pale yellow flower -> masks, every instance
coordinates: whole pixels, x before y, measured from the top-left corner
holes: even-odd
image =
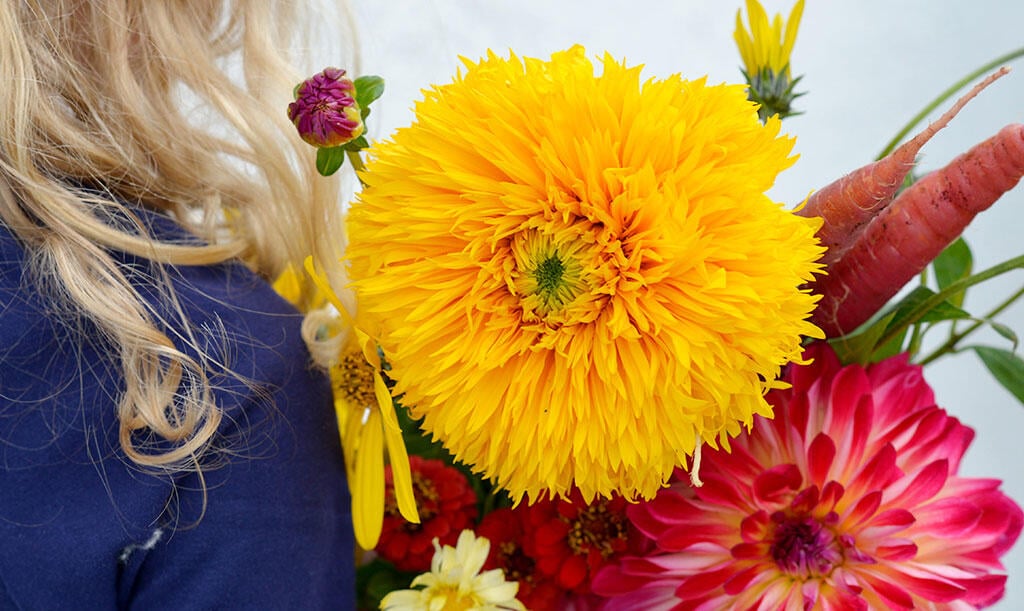
[[[471,530],[462,530],[455,547],[440,545],[435,537],[434,542],[435,551],[430,572],[419,575],[411,583],[413,589],[390,592],[382,601],[380,608],[384,611],[525,611],[524,605],[515,598],[519,583],[506,581],[502,570],[498,568],[480,573],[488,556],[490,544],[485,537],[476,537]]]

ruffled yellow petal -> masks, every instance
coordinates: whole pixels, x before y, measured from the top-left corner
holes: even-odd
[[[793,164],[793,139],[781,136],[778,118],[761,123],[742,85],[708,86],[704,79],[641,79],[641,70],[603,56],[599,75],[580,46],[543,60],[490,53],[447,85],[434,87],[416,107],[416,122],[371,148],[365,186],[349,210],[347,261],[359,305],[360,327],[369,331],[382,350],[403,405],[460,460],[506,488],[515,499],[564,494],[576,486],[587,499],[613,493],[650,498],[701,443],[718,448],[771,409],[763,397],[784,364],[801,357],[801,335],[821,335],[807,319],[817,299],[801,288],[820,270],[815,221],[795,216],[765,194],[780,171]]]

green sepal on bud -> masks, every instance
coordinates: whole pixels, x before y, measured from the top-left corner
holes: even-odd
[[[342,146],[317,148],[316,167],[319,173],[324,176],[330,176],[339,170],[344,163],[346,154],[347,144]]]
[[[741,71],[749,86],[748,91],[748,98],[759,105],[758,114],[760,119],[763,123],[771,116],[778,115],[780,120],[792,116],[803,114],[793,109],[793,101],[805,94],[793,92],[795,87],[802,77],[789,78],[788,64],[784,69],[777,73],[765,66],[752,77],[745,69]]]
[[[384,79],[378,76],[371,75],[357,77],[354,82],[355,90],[355,99],[364,112],[368,112],[370,104],[378,99],[383,95],[385,86]]]

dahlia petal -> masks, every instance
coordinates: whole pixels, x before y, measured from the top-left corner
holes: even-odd
[[[799,515],[808,513],[818,505],[820,498],[818,487],[813,485],[802,490],[795,495],[790,503],[790,510],[794,513]]]
[[[912,417],[905,418],[906,429],[899,431],[900,437],[893,436],[894,441],[907,447],[901,454],[901,466],[910,470],[916,470],[936,459],[947,459],[950,463],[950,473],[955,472],[963,455],[973,438],[974,432],[936,406],[931,406]]]
[[[683,573],[704,571],[731,562],[731,555],[728,549],[713,544],[701,543],[688,548],[682,552],[648,557],[648,561],[668,572]]]
[[[943,537],[956,537],[974,529],[983,516],[982,509],[973,501],[959,498],[945,498],[916,509],[915,513],[921,522],[922,528],[934,536]],[[997,526],[1002,527],[1002,522]]]
[[[863,396],[855,408],[850,431],[850,444],[843,453],[848,464],[858,464],[863,458],[868,448],[868,443],[874,431],[874,404],[869,396]]]
[[[883,511],[875,516],[871,523],[871,528],[885,529],[891,527],[897,529],[903,529],[915,523],[916,519],[915,514],[905,509],[897,507]],[[867,529],[865,529],[864,533],[867,533]]]
[[[766,535],[769,519],[767,512],[761,510],[743,519],[740,526],[740,531],[742,540],[747,543],[751,543],[762,540]]]
[[[880,546],[875,549],[875,555],[880,559],[891,562],[901,562],[913,559],[917,555],[918,549],[917,545],[913,543],[906,543],[906,544],[887,546]]]
[[[947,459],[940,459],[928,464],[912,478],[906,478],[890,486],[886,495],[888,504],[895,506],[917,506],[934,497],[945,486],[949,472],[949,463]]]
[[[836,445],[829,435],[823,432],[816,435],[808,447],[807,454],[808,480],[820,487],[824,486],[834,459],[836,455]]]
[[[715,590],[721,586],[737,572],[737,567],[731,566],[726,567],[714,570],[710,570],[683,578],[676,589],[676,594],[681,598],[691,598],[705,595]]]
[[[638,525],[643,524],[647,518],[652,524],[688,523],[693,515],[699,515],[701,511],[681,495],[671,490],[665,490],[649,502],[639,505],[632,505],[627,510],[628,515]]]
[[[830,381],[829,395],[826,399],[829,408],[826,417],[826,423],[822,430],[832,431],[841,436],[840,444],[844,456],[857,457],[853,450],[857,445],[851,439],[855,434],[863,438],[863,431],[854,431],[856,415],[859,408],[866,400],[870,401],[871,386],[863,368],[854,366],[841,368]]]
[[[785,497],[789,496],[793,491],[798,490],[802,483],[802,475],[798,467],[793,464],[785,464],[776,466],[761,473],[754,481],[753,490],[756,500],[763,505],[776,503]]]
[[[884,444],[868,462],[863,465],[847,487],[848,490],[858,490],[864,492],[882,490],[904,475],[896,465],[897,453],[892,444]]]
[[[752,499],[747,497],[737,486],[718,481],[713,474],[709,474],[704,478],[704,485],[696,489],[695,493],[701,501],[710,505],[744,509],[752,505]]]
[[[882,492],[879,490],[875,490],[860,498],[845,517],[844,522],[853,525],[859,525],[872,517],[881,505],[882,499]]]
[[[723,585],[723,589],[725,593],[734,596],[745,590],[759,577],[765,578],[770,574],[765,571],[766,567],[762,564],[756,564],[745,569],[735,574],[726,581]]]
[[[845,493],[844,487],[836,481],[832,480],[827,482],[823,488],[820,497],[820,504],[824,507],[834,510],[835,506],[843,497]]]
[[[727,537],[735,531],[735,527],[718,522],[703,521],[697,522],[693,525],[686,525],[674,526],[660,533],[658,540],[659,547],[666,551],[680,551],[688,548],[695,544],[709,541],[713,542]]]
[[[879,576],[869,573],[861,574],[861,577],[872,592],[878,596],[889,608],[898,609],[911,610],[915,608],[914,599],[910,593],[896,582],[891,581],[884,576]]]
[[[731,549],[731,553],[734,559],[747,559],[764,557],[769,546],[764,543],[743,543],[735,545]]]
[[[959,584],[940,579],[935,579],[912,577],[900,577],[905,580],[907,589],[920,596],[928,600],[938,602],[950,602],[960,598],[965,594],[966,588]]]
[[[964,601],[979,608],[989,606],[1002,599],[1005,594],[1005,588],[1007,579],[1006,575],[985,575],[959,582],[968,590],[964,597]]]

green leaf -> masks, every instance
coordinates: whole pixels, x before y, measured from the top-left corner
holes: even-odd
[[[973,267],[973,257],[970,249],[965,240],[961,237],[949,245],[932,263],[939,290],[944,289],[956,281],[969,277]],[[949,297],[948,301],[956,306],[962,306],[965,290]]]
[[[409,587],[416,574],[397,570],[393,564],[378,557],[356,568],[356,588],[360,609],[375,609],[379,608],[381,600],[392,591],[410,588]]]
[[[887,358],[895,355],[903,351],[903,346],[909,327],[905,327],[894,337],[884,344],[877,347],[871,355],[870,362],[878,362]]]
[[[970,318],[970,314],[946,301],[933,302],[938,295],[928,287],[919,286],[874,319],[865,324],[858,332],[830,342],[843,363],[867,364],[900,352],[908,327],[915,323],[937,322],[947,320]]]
[[[1024,404],[1024,360],[1012,352],[1006,350],[985,346],[974,346],[975,351],[998,382]]]
[[[879,340],[887,329],[896,312],[888,312],[870,323],[859,332],[829,341],[840,360],[844,364],[858,363],[864,365],[870,362]]]
[[[970,314],[962,309],[944,300],[933,305],[922,313],[921,308],[938,294],[926,287],[919,286],[914,289],[901,300],[894,308],[895,314],[887,330],[893,332],[899,332],[902,326],[915,322],[937,322],[947,320],[970,318]]]
[[[355,139],[350,141],[342,146],[346,151],[358,152],[368,147],[369,145],[367,140],[364,136],[360,136]]]
[[[355,91],[355,99],[361,108],[366,108],[374,101],[381,97],[384,91],[384,79],[378,76],[368,75],[359,77],[354,81]]]
[[[343,164],[345,159],[345,151],[343,146],[331,147],[319,148],[317,152],[316,162],[316,166],[319,173],[324,176],[329,176],[336,172]]]
[[[990,320],[986,321],[995,332],[1012,343],[1012,350],[1014,351],[1018,348],[1019,341],[1018,337],[1014,330],[1006,325],[995,321]]]

